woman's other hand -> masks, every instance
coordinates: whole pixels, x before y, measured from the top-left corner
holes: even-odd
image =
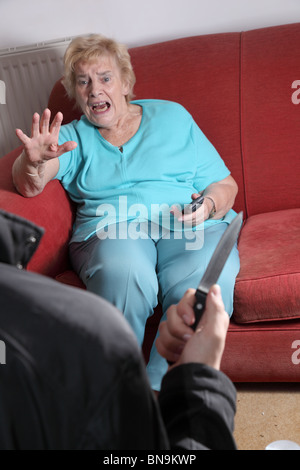
[[[183,212],[179,207],[175,205],[171,207],[171,213],[176,217],[179,222],[183,222],[186,227],[196,226],[204,222],[209,216],[210,210],[209,205],[204,197],[203,203],[199,206],[197,210],[193,212],[188,210],[190,208],[186,205]],[[196,200],[201,195],[197,193],[192,193],[192,200]]]

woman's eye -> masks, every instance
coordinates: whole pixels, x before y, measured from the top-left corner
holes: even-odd
[[[110,77],[104,77],[103,81],[106,83],[110,81]]]

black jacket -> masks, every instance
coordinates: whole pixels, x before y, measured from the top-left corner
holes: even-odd
[[[0,364],[0,449],[43,449],[166,450],[171,448],[186,449],[236,449],[232,435],[235,406],[235,389],[227,377],[223,374],[203,365],[193,364],[177,367],[165,376],[158,402],[150,389],[141,353],[133,333],[121,313],[106,301],[93,294],[61,284],[49,278],[23,270],[39,243],[43,231],[30,222],[0,210],[0,340],[4,341],[6,352],[5,364]]]

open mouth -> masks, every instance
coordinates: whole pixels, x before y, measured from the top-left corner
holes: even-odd
[[[93,112],[102,112],[100,113],[107,111],[110,107],[111,106],[110,103],[103,101],[101,102],[95,103],[91,105],[91,110],[92,108]]]

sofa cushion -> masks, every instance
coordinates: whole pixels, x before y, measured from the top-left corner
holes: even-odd
[[[234,318],[236,322],[242,323],[300,318],[300,258],[299,253],[300,249],[300,209],[290,209],[288,210],[256,215],[249,217],[242,230],[239,243],[239,248],[241,263],[241,269],[237,279],[235,295]]]
[[[259,323],[257,324],[236,324],[233,320],[231,322],[226,340],[226,345],[221,365],[221,370],[234,382],[299,382],[300,364],[300,350],[299,346],[300,332],[300,320],[290,320],[288,321]]]

